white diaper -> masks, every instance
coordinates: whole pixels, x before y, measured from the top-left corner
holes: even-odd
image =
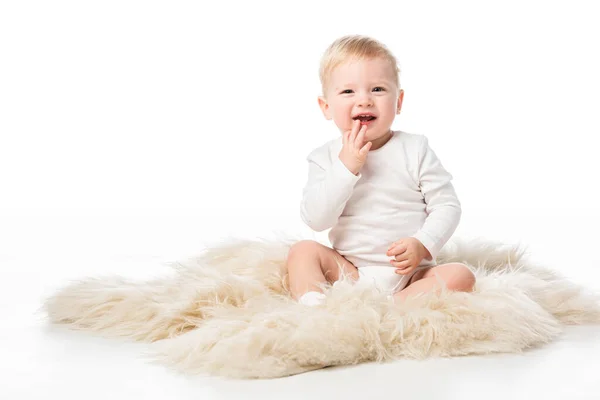
[[[396,268],[392,266],[366,266],[358,268],[359,276],[359,282],[365,282],[373,285],[383,292],[393,294],[398,292],[405,288],[413,275],[418,271],[424,268],[430,268],[428,267],[416,267],[411,273],[403,275],[395,273]]]

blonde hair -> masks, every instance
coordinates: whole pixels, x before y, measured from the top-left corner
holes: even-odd
[[[382,43],[370,37],[361,35],[346,35],[334,41],[325,51],[321,59],[319,73],[323,96],[326,96],[326,92],[332,71],[342,63],[352,60],[361,60],[377,58],[381,58],[388,61],[394,72],[394,82],[400,90],[400,84],[399,79],[400,71],[397,60],[388,48]]]

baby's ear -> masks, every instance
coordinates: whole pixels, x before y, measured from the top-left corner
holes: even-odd
[[[332,118],[329,111],[329,105],[326,100],[323,96],[319,96],[318,99],[318,104],[322,111],[324,116],[327,120],[331,120]]]

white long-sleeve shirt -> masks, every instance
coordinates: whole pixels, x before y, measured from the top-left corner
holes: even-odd
[[[343,144],[341,137],[330,141],[311,152],[307,158],[309,165],[308,181],[304,189],[301,204],[301,217],[308,226],[318,232],[331,228],[329,239],[333,248],[357,267],[372,265],[389,265],[390,256],[385,255],[390,244],[404,237],[413,237],[419,240],[431,254],[432,258],[423,260],[422,264],[434,264],[439,251],[455,232],[461,216],[461,206],[451,182],[452,176],[442,165],[424,135],[394,131],[389,141],[380,148],[369,152],[366,162],[357,176],[349,171],[338,157]]]

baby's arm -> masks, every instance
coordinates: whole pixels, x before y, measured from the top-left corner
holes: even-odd
[[[328,165],[322,158],[319,160],[313,152],[308,158],[309,168],[308,181],[303,191],[303,195],[301,203],[301,216],[304,222],[312,229],[319,232],[332,227],[336,223],[352,193],[355,185],[362,175],[355,175],[347,169],[338,157],[333,157],[332,162]]]
[[[342,134],[342,147],[338,155],[331,160],[330,153],[321,148],[314,151],[308,156],[309,166],[309,173],[308,182],[304,190],[301,206],[301,215],[304,222],[314,230],[320,232],[333,226],[342,213],[345,206],[352,194],[355,185],[361,177],[360,171],[365,163],[372,143],[364,140],[367,129],[366,125],[361,126],[360,121],[356,120],[351,129]]]
[[[428,215],[423,226],[412,236],[420,241],[429,252],[431,256],[428,260],[435,259],[441,249],[453,235],[459,223],[462,212],[461,206],[451,181],[453,177],[442,165],[435,153],[428,145],[428,140],[424,135],[420,148],[418,162],[419,184],[425,200],[426,210]]]

